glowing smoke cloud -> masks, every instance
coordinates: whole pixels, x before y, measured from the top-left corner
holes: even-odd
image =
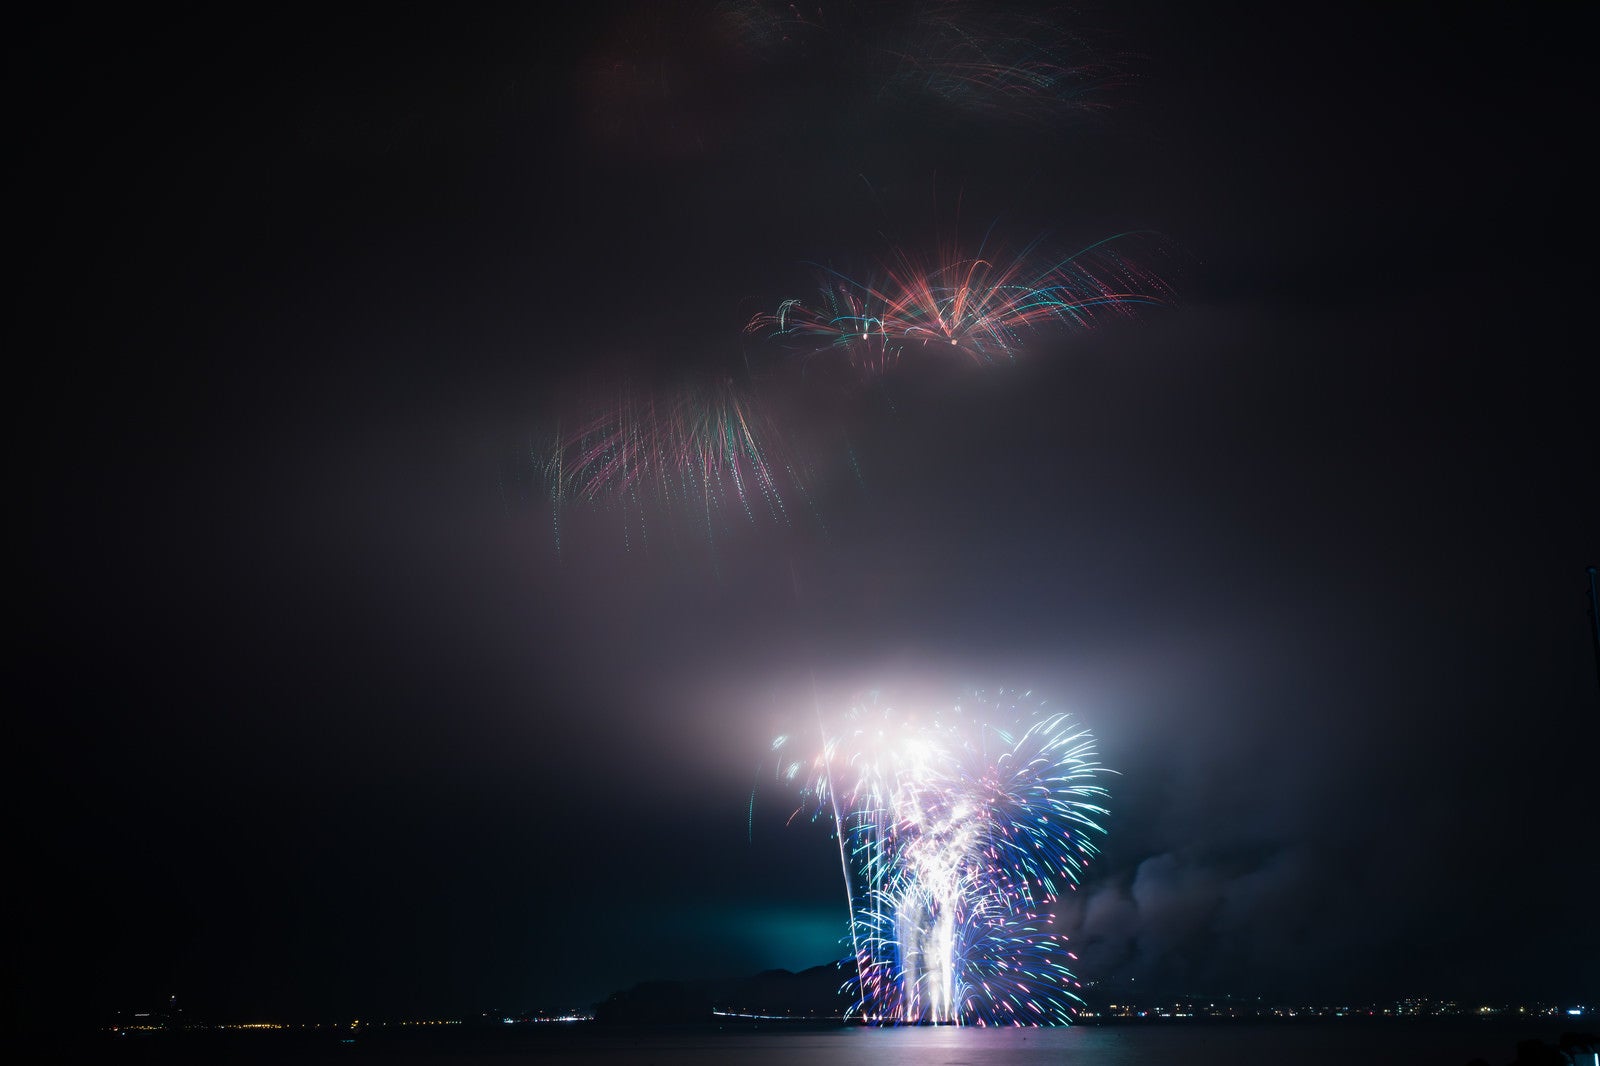
[[[932,713],[912,713],[871,700],[852,707],[839,730],[826,735],[803,786],[821,818],[831,819],[838,835],[859,983],[853,1014],[879,1023],[1068,1024],[1077,998],[1065,937],[1053,929],[1048,907],[1075,885],[1095,849],[1091,839],[1105,810],[1091,736],[1062,713],[1046,713],[1030,695],[1002,692]],[[806,768],[791,761],[782,772],[801,780]],[[791,738],[779,737],[774,747],[782,753]]]

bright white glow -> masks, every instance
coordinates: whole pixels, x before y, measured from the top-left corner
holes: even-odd
[[[907,714],[875,699],[853,706],[836,733],[826,728],[809,789],[834,824],[852,922],[851,937],[862,987],[852,1015],[911,1023],[1066,1024],[1074,997],[1062,938],[1039,908],[1055,902],[1064,886],[1074,889],[1083,864],[1096,851],[1089,840],[1105,789],[1091,781],[1098,772],[1087,732],[1072,729],[1065,714],[1046,714],[1002,691],[970,717],[959,708]]]

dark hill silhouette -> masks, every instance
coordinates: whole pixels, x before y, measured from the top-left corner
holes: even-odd
[[[595,1020],[600,1024],[621,1025],[693,1024],[711,1022],[720,1015],[746,1015],[765,1018],[840,1019],[853,1000],[843,989],[854,977],[854,967],[847,963],[819,965],[797,973],[782,969],[769,970],[741,979],[726,981],[648,981],[614,993],[595,1007]]]
[[[764,971],[724,989],[718,995],[718,1009],[726,1012],[766,1016],[801,1017],[841,1017],[853,999],[843,988],[854,978],[854,967],[846,963],[816,966],[797,973],[781,969]]]

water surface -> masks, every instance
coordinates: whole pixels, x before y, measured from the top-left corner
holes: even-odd
[[[454,1066],[907,1066],[1169,1066],[1235,1066],[1258,1063],[1276,1066],[1465,1066],[1475,1059],[1502,1066],[1516,1058],[1518,1040],[1540,1039],[1553,1044],[1572,1026],[1563,1019],[1520,1021],[1465,1019],[1410,1021],[1350,1019],[1277,1022],[1188,1022],[1036,1029],[801,1027],[603,1029],[588,1025],[518,1026],[425,1033],[373,1030],[350,1037],[300,1034],[182,1034],[99,1044],[92,1059],[111,1062],[293,1063],[314,1066],[330,1063],[433,1063]]]

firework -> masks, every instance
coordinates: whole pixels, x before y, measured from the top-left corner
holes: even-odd
[[[876,701],[854,705],[840,728],[826,736],[809,770],[797,760],[786,764],[786,775],[801,781],[818,817],[831,821],[838,837],[858,979],[855,1015],[878,1023],[1068,1024],[1077,999],[1065,937],[1052,928],[1051,904],[1074,887],[1095,850],[1092,839],[1105,812],[1091,736],[1062,713],[1047,713],[1030,695],[1000,692],[930,714],[910,713]],[[789,738],[779,738],[774,748],[784,752]]]
[[[975,364],[986,365],[1014,358],[1034,335],[1044,331],[1088,329],[1106,315],[1129,315],[1139,306],[1165,302],[1171,291],[1162,279],[1134,262],[1124,248],[1142,235],[1126,234],[1108,238],[1064,258],[1042,258],[1036,241],[1017,255],[964,254],[952,246],[929,258],[894,248],[872,280],[860,281],[830,268],[816,267],[819,299],[811,303],[796,299],[785,300],[775,312],[758,314],[747,323],[746,333],[762,335],[808,355],[837,354],[864,376],[878,374],[904,361],[952,353]]]
[[[820,5],[789,0],[719,0],[712,8],[714,23],[732,46],[749,55],[763,59],[800,58],[808,55],[812,43],[825,37],[827,30],[827,13]]]
[[[807,474],[757,392],[725,379],[659,392],[643,391],[624,385],[606,389],[578,404],[533,443],[531,464],[551,503],[559,551],[561,516],[572,507],[593,506],[621,511],[627,543],[648,542],[651,516],[685,515],[712,539],[727,528],[727,516],[738,512],[751,524],[766,521],[787,525],[795,499],[809,503],[805,485]]]
[[[932,0],[914,7],[901,34],[889,37],[901,43],[881,49],[885,93],[917,101],[930,97],[980,119],[1056,125],[1075,118],[1092,117],[1109,110],[1109,91],[1126,82],[1127,57],[1106,52],[1054,20],[1017,5],[978,4],[959,0]]]

